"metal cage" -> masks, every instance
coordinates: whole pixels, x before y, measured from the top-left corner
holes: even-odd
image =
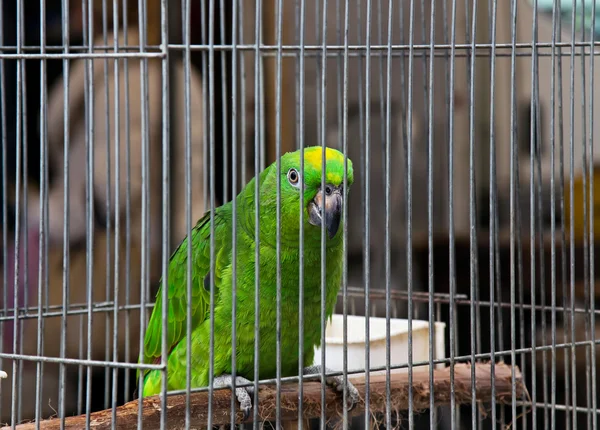
[[[0,0],[0,86],[2,270],[0,325],[0,422],[14,428],[204,428],[218,426],[316,428],[598,428],[595,249],[598,122],[594,120],[597,31],[596,1],[556,0],[396,0],[237,0],[70,0],[33,2]],[[306,169],[333,165],[332,155],[298,156],[299,197],[290,197],[290,171],[282,171],[282,155],[314,146],[339,150],[344,161],[335,186],[340,196],[338,242],[330,237],[326,169],[311,183]],[[157,378],[156,393],[145,395],[149,374]],[[252,401],[249,415],[240,410],[245,392]],[[150,345],[155,348],[152,361],[141,360]],[[360,394],[355,407],[349,407],[353,387]],[[353,185],[349,187],[349,159],[353,162]],[[163,325],[157,335],[150,316]]]

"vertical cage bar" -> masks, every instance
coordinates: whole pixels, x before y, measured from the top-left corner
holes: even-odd
[[[105,300],[110,303],[111,287],[110,283],[111,265],[111,255],[110,251],[111,245],[111,189],[110,191],[111,166],[110,106],[109,92],[108,59],[103,58],[103,78],[104,116],[106,144],[106,181],[105,194],[106,198],[105,207],[106,233],[105,274],[106,278],[105,283]],[[105,337],[104,341],[105,351],[104,357],[105,361],[110,361],[110,315],[107,311],[105,314]],[[106,48],[108,45],[107,29],[108,23],[106,4],[107,0],[102,0],[102,43]],[[104,407],[106,410],[109,406],[110,386],[110,369],[106,368],[104,372]],[[104,52],[108,52],[107,48]],[[116,80],[114,85],[117,85]]]
[[[569,87],[570,91],[570,101],[569,111],[570,121],[569,144],[569,187],[570,191],[569,195],[570,223],[569,229],[570,245],[570,332],[571,339],[570,354],[572,393],[572,418],[573,428],[577,429],[577,408],[576,353],[575,341],[576,339],[575,316],[575,262],[574,211],[574,178],[575,172],[574,157],[574,134],[575,102],[574,98],[575,80],[575,54],[576,50],[575,39],[576,17],[577,8],[573,7],[571,15],[570,56],[570,83]]]
[[[435,428],[436,422],[436,409],[434,399],[435,395],[434,384],[434,366],[433,362],[434,358],[434,291],[434,278],[433,237],[433,166],[434,148],[434,80],[435,48],[435,34],[436,0],[431,0],[430,4],[431,10],[430,20],[429,61],[429,74],[428,87],[426,92],[428,96],[428,112],[427,116],[428,120],[427,181],[428,185],[427,189],[428,245],[428,294],[429,300],[428,305],[429,333],[428,337],[429,347],[428,357],[429,361],[429,375],[430,395],[429,416],[430,414],[430,428]]]
[[[327,115],[326,106],[327,92],[326,94],[327,77],[326,73],[327,69],[327,20],[328,4],[327,0],[323,0],[322,19],[322,33],[321,60],[319,102],[320,109],[319,120],[319,135],[318,139],[322,147],[321,164],[321,190],[325,190],[326,176],[326,119]],[[322,222],[321,227],[320,257],[321,309],[321,331],[320,335],[321,343],[321,404],[325,406],[326,372],[326,295],[327,290],[326,281],[326,223]],[[326,414],[325,408],[321,408],[320,423],[321,430],[325,430],[326,424]],[[323,208],[325,207],[326,195],[323,193]]]
[[[550,375],[551,379],[550,400],[551,405],[550,422],[551,429],[555,430],[556,418],[556,386],[557,382],[556,351],[557,339],[556,341],[557,318],[556,302],[557,298],[556,235],[556,177],[555,173],[556,133],[556,94],[557,88],[559,93],[559,125],[562,125],[561,92],[561,86],[556,84],[556,76],[557,50],[558,52],[558,71],[559,75],[558,82],[561,82],[560,66],[562,63],[559,49],[556,45],[558,32],[556,27],[561,25],[558,15],[558,0],[555,0],[552,9],[552,38],[551,43],[552,47],[551,54],[552,67],[551,82],[551,92],[550,103],[551,107],[550,130],[550,144],[551,148],[550,161],[551,226],[551,346],[551,368]],[[559,150],[560,167],[559,174],[561,178],[563,174],[562,165],[562,127],[561,127]],[[559,182],[560,204],[561,214],[564,214],[563,208],[564,200],[562,194],[563,178]],[[561,255],[564,263],[564,224],[561,229],[562,233]],[[546,390],[544,386],[544,401],[547,401]],[[563,270],[563,280],[566,275]],[[566,348],[565,351],[565,364],[566,362]]]
[[[0,112],[1,142],[2,164],[1,168],[2,182],[2,219],[2,243],[3,249],[8,249],[8,211],[6,195],[7,195],[7,183],[8,179],[7,174],[7,141],[6,94],[6,64],[4,58],[0,58]],[[5,251],[2,255],[2,285],[9,285],[13,280],[8,280],[8,262],[7,254]],[[8,289],[3,287],[2,298],[2,311],[4,316],[8,315]],[[0,352],[9,352],[5,350],[6,341],[4,333],[5,332],[6,322],[2,322],[0,333]],[[0,0],[0,23],[4,24],[4,1]],[[4,46],[4,31],[0,31],[0,45]],[[0,368],[4,367],[4,359],[0,358]],[[0,403],[0,414],[4,411]]]
[[[476,56],[477,2],[473,0],[473,5],[471,23],[471,51],[469,55],[469,65],[467,75],[469,90],[469,210],[470,244],[470,324],[471,382],[472,428],[477,428],[480,418],[476,404],[476,363],[475,356],[479,351],[480,343],[478,337],[478,285],[476,215],[476,206],[475,147],[475,84],[476,74],[475,62]],[[469,37],[467,34],[467,42]]]
[[[214,330],[215,288],[215,262],[216,258],[215,227],[215,179],[215,120],[214,116],[215,104],[214,72],[215,64],[214,58],[215,54],[214,49],[214,21],[215,7],[214,0],[209,0],[208,25],[208,81],[209,137],[209,146],[210,196],[210,269],[209,273],[210,289],[210,328],[209,351],[209,389],[208,412],[208,428],[212,428],[213,414],[213,395],[215,350]]]
[[[281,425],[281,376],[282,371],[281,330],[281,290],[282,286],[281,269],[281,218],[282,214],[281,209],[281,155],[282,138],[281,134],[282,120],[281,114],[282,104],[281,96],[282,76],[282,25],[283,5],[282,0],[278,0],[275,10],[277,51],[276,65],[275,128],[276,172],[277,176],[276,203],[276,425],[278,429]]]
[[[369,337],[370,329],[370,268],[370,215],[370,182],[371,116],[371,42],[372,0],[367,0],[365,47],[365,117],[364,183],[365,185],[364,194],[364,218],[365,222],[364,229],[363,256],[365,291],[365,396],[364,400],[365,406],[364,424],[365,428],[369,428],[371,419],[370,408],[370,341]]]
[[[223,49],[220,54],[221,58],[221,63],[220,67],[221,71],[220,77],[221,83],[221,104],[222,108],[221,112],[222,134],[222,179],[222,204],[229,202],[229,181],[228,176],[229,166],[228,162],[229,152],[229,142],[228,133],[230,121],[228,117],[227,103],[229,102],[228,98],[227,79],[228,68],[227,59],[227,50]],[[225,23],[227,13],[224,0],[220,0],[219,4],[220,32],[220,40],[222,45],[227,45],[225,34],[227,29]],[[232,140],[231,142],[232,146],[235,144]],[[232,165],[233,170],[236,166]],[[231,199],[235,198],[234,194]]]
[[[349,418],[347,401],[348,397],[348,328],[347,324],[348,308],[348,203],[346,198],[344,198],[343,211],[343,270],[342,274],[343,304],[343,381],[344,385],[343,398],[343,412],[342,423],[345,429],[349,427]],[[348,91],[349,41],[349,0],[345,0],[344,11],[344,40],[343,73],[343,108],[342,139],[343,153],[345,158],[344,171],[344,189],[346,193],[348,189],[347,175],[348,159]]]
[[[583,262],[584,267],[583,284],[584,306],[586,309],[590,307],[587,296],[587,291],[590,285],[589,271],[590,263],[589,257],[591,250],[588,234],[588,218],[590,221],[593,219],[588,217],[588,210],[591,211],[592,201],[587,202],[588,179],[587,175],[588,169],[588,158],[586,140],[587,136],[586,99],[586,66],[585,68],[586,49],[586,45],[580,45],[581,86],[580,93],[581,98],[582,142],[582,161],[581,176],[583,191],[582,190],[583,228],[583,245],[584,249]],[[592,427],[591,404],[592,397],[591,388],[591,369],[590,356],[586,346],[584,350],[586,393],[586,422],[588,430]],[[586,16],[585,7],[581,7],[581,40],[585,40],[586,36]],[[590,339],[590,315],[588,311],[583,315],[584,321],[584,329],[586,341]],[[590,33],[592,33],[596,30],[592,27]],[[573,343],[578,340],[574,336]],[[590,51],[590,60],[593,60]],[[589,179],[591,185],[591,175]]]
[[[207,75],[208,77],[208,50],[204,49],[201,51],[202,59],[202,69],[201,76],[203,77],[202,81],[203,107],[203,124],[206,124],[208,129],[210,127],[209,120],[209,98],[206,96],[209,92]],[[206,4],[205,0],[200,2],[201,16],[201,44],[205,46],[208,44],[208,30]],[[203,191],[204,207],[207,208],[210,204],[209,198],[210,182],[208,175],[210,174],[209,169],[205,169]],[[209,160],[209,133],[205,132],[203,135],[203,160]]]
[[[17,208],[17,216],[23,217],[22,224],[22,247],[23,251],[22,272],[23,286],[29,286],[29,270],[28,240],[29,230],[28,226],[29,204],[29,147],[28,149],[29,135],[28,124],[30,123],[29,116],[27,77],[27,63],[24,56],[21,64],[23,69],[22,72],[22,143],[22,188],[23,196],[21,212]],[[22,303],[15,302],[15,309],[14,313],[15,319],[15,353],[23,353],[24,339],[24,326],[18,322],[19,306],[25,310],[29,305],[29,296],[24,289],[22,292]],[[23,2],[21,29],[23,32],[23,41],[24,54],[27,55],[27,31],[26,27],[28,15],[25,10],[25,2]],[[18,421],[22,420],[23,390],[23,384],[19,383],[17,398],[18,396],[17,417]],[[18,377],[19,381],[23,381],[23,372],[24,360],[18,360]],[[20,259],[20,253],[16,251],[15,256]]]
[[[591,345],[590,349],[591,367],[591,429],[596,430],[598,426],[597,407],[597,357],[595,307],[596,294],[595,293],[595,229],[594,186],[595,182],[594,161],[594,95],[593,91],[594,87],[595,59],[595,44],[596,6],[596,2],[592,2],[591,19],[590,62],[590,99],[589,113],[590,117],[589,136],[589,181],[590,185],[589,198],[589,204],[590,208],[589,215],[590,224],[589,233],[589,250],[590,254],[589,259],[590,264],[589,269],[590,288],[589,293],[589,299],[590,307],[589,314],[590,336]]]
[[[489,257],[490,307],[489,311],[490,325],[490,352],[491,378],[491,421],[495,423],[497,419],[496,414],[496,408],[495,371],[496,333],[495,320],[494,316],[495,304],[494,284],[495,278],[495,250],[494,246],[495,242],[496,226],[495,224],[497,204],[496,154],[495,123],[495,106],[496,64],[496,29],[497,7],[497,0],[493,0],[491,15],[491,22],[490,37],[491,41],[490,60],[490,147],[489,155],[490,159],[490,177],[489,208],[489,231]],[[498,301],[502,301],[502,297],[498,297]]]
[[[238,248],[237,237],[238,212],[237,203],[237,161],[238,157],[237,150],[238,92],[238,58],[237,43],[238,37],[237,28],[239,19],[240,25],[243,20],[238,18],[238,7],[234,5],[232,13],[232,113],[232,132],[231,136],[232,148],[232,254],[232,321],[237,322],[237,252]],[[232,326],[232,352],[231,357],[232,379],[232,393],[235,393],[235,383],[237,375],[237,325],[235,322]],[[235,419],[234,412],[236,405],[236,399],[233,394],[231,397],[231,428],[235,428]],[[246,168],[242,162],[242,171]],[[245,133],[242,127],[242,135]]]
[[[337,125],[338,129],[337,138],[336,149],[342,150],[343,145],[342,138],[343,132],[339,128],[343,123],[343,51],[338,51],[336,54],[337,77],[336,75],[336,89]],[[338,46],[343,46],[342,25],[342,17],[341,0],[336,0],[336,10],[335,14],[336,22],[336,37],[335,44]]]
[[[530,186],[529,190],[530,210],[530,268],[531,313],[531,340],[532,344],[531,365],[532,370],[531,377],[531,382],[532,422],[535,427],[537,419],[537,393],[536,378],[537,374],[536,363],[536,313],[535,309],[536,297],[536,268],[535,249],[536,223],[535,218],[536,214],[535,197],[535,176],[534,161],[536,158],[536,140],[537,136],[534,135],[537,128],[533,126],[536,120],[536,113],[539,107],[536,96],[537,78],[537,49],[538,25],[537,0],[534,0],[533,13],[531,67],[531,95],[530,104],[531,108],[530,117],[530,158],[529,162],[530,174]],[[541,229],[543,227],[540,221],[538,227]],[[538,212],[541,220],[542,213]]]
[[[87,352],[86,356],[88,360],[92,359],[93,302],[93,245],[94,223],[94,135],[95,131],[94,110],[95,90],[94,79],[93,60],[89,58],[86,62],[87,80],[87,109],[86,164],[86,266],[87,309]],[[89,0],[87,12],[87,34],[88,52],[93,54],[94,38],[94,26],[93,1]],[[91,422],[92,367],[87,365],[86,396],[86,428],[89,429]]]
[[[161,63],[162,123],[162,227],[162,278],[165,285],[169,285],[168,277],[169,273],[170,219],[169,212],[170,170],[169,125],[169,110],[170,106],[169,93],[169,66],[168,43],[168,0],[160,0],[161,51],[163,55]],[[162,288],[162,318],[163,324],[161,354],[161,363],[164,367],[162,380],[161,415],[161,429],[167,428],[167,406],[168,372],[167,364],[169,351],[168,338],[168,288]]]
[[[3,249],[8,249],[8,231],[7,227],[8,223],[7,186],[8,177],[7,176],[7,141],[6,94],[6,64],[4,59],[0,57],[0,106],[1,150],[2,164],[1,168],[2,186],[2,243]],[[2,252],[2,285],[9,285],[13,280],[8,280],[8,263],[7,252]],[[8,288],[3,288],[2,297],[2,312],[4,316],[8,316]],[[6,322],[1,323],[0,338],[0,351],[6,353],[6,346],[5,332]],[[4,22],[5,18],[4,13],[4,1],[0,0],[0,22],[4,27]],[[0,46],[5,44],[3,29],[0,33]],[[4,367],[5,360],[0,357],[0,369]],[[3,413],[3,407],[0,403],[0,413]]]
[[[510,137],[510,321],[511,350],[510,355],[512,364],[516,364],[515,340],[516,278],[515,280],[516,264],[515,246],[516,238],[516,200],[515,192],[516,180],[516,171],[518,167],[516,164],[516,143],[515,128],[516,124],[515,111],[515,100],[516,50],[517,5],[515,0],[511,1],[511,93],[510,97],[511,103],[510,128],[511,132]],[[516,400],[514,390],[511,394],[512,418],[512,426],[516,426]],[[513,386],[514,384],[514,371],[511,375]]]
[[[540,102],[539,73],[539,58],[538,56],[536,67],[537,72],[536,101],[536,111],[535,128],[537,132],[536,138],[538,155],[537,160],[538,186],[538,214],[540,214],[540,233],[539,237],[540,255],[540,282],[541,290],[540,295],[541,313],[541,330],[545,335],[547,332],[547,296],[544,231],[547,226],[542,226],[541,219],[543,215],[542,198],[543,200],[542,187],[542,164],[541,155],[543,144],[541,140]],[[543,421],[548,427],[549,419],[548,396],[548,365],[547,352],[545,349],[542,353],[542,400],[544,404],[543,412]],[[533,364],[532,371],[532,403],[537,403],[537,384],[536,380],[538,375],[539,370]],[[537,330],[532,330],[532,342],[534,349],[532,363],[537,363],[535,348],[535,336],[537,336]],[[532,418],[533,426],[538,426],[538,421],[535,406]],[[553,183],[554,177],[554,162],[552,161],[550,182]],[[535,19],[539,21],[536,1],[534,7]],[[551,88],[552,93],[551,100],[554,96],[554,87],[551,82]],[[553,217],[555,208],[551,202],[551,212]],[[551,81],[554,79],[554,65],[553,63]],[[532,319],[537,317],[534,310],[532,313]],[[550,133],[553,137],[554,130]],[[554,231],[550,232],[554,237]],[[551,253],[556,252],[552,248]],[[551,273],[551,282],[554,282],[552,277]],[[543,343],[547,343],[547,337]],[[552,194],[551,200],[555,198]],[[532,298],[532,305],[535,303]],[[551,195],[553,192],[551,185]]]
[[[297,77],[298,81],[298,103],[297,107],[298,115],[298,129],[300,157],[300,188],[304,188],[305,163],[304,158],[305,132],[304,133],[305,121],[305,24],[305,12],[306,4],[305,0],[300,0],[296,8],[296,12],[299,16],[299,57]],[[300,214],[299,221],[299,308],[298,330],[299,336],[298,352],[299,362],[298,371],[300,376],[303,376],[304,364],[304,252],[304,193],[300,192],[300,203],[299,210]],[[299,377],[298,386],[298,429],[302,430],[304,422],[303,417],[304,408],[303,395],[304,381],[302,377]]]
[[[13,354],[18,353],[17,347],[18,309],[18,284],[20,252],[21,204],[21,178],[20,173],[22,166],[24,156],[21,146],[24,139],[23,134],[22,123],[26,120],[25,113],[23,89],[24,60],[17,61],[17,75],[16,84],[17,90],[16,105],[16,170],[15,197],[15,230],[14,253],[15,257],[14,268],[14,281],[10,280],[13,284],[13,315],[14,317],[12,338]],[[16,394],[17,390],[17,372],[19,365],[19,361],[13,361],[12,372],[11,426],[15,426],[18,420],[17,413],[18,402],[20,404],[20,395]],[[24,7],[22,1],[17,1],[16,38],[16,53],[20,54],[22,50],[23,38],[22,32]]]
[[[255,273],[254,322],[254,388],[253,411],[253,430],[258,430],[258,401],[259,379],[260,317],[260,225],[260,194],[259,181],[255,180],[254,186],[255,208],[254,214],[255,220],[255,265],[254,269]],[[256,0],[255,7],[256,20],[255,23],[255,56],[254,60],[255,72],[254,70],[255,122],[255,177],[258,177],[261,169],[261,154],[263,147],[261,143],[264,135],[262,123],[264,122],[264,118],[260,109],[261,102],[263,99],[262,83],[260,75],[262,71],[262,57],[260,52],[262,19],[262,0]]]
[[[392,72],[393,57],[392,56],[393,12],[392,8],[393,4],[392,0],[388,1],[387,44],[386,95],[386,108],[385,127],[386,131],[384,143],[385,147],[384,155],[385,161],[385,240],[385,268],[386,332],[386,428],[392,428],[391,382],[391,347],[390,343],[391,335],[391,325],[390,321],[391,307],[391,232],[391,160],[391,134]]]
[[[246,90],[246,71],[245,50],[239,54],[240,98],[240,126],[241,134],[240,139],[241,143],[240,148],[240,160],[241,170],[240,174],[241,184],[246,184],[247,162],[247,124],[246,122],[248,117],[246,99],[247,95]],[[244,0],[239,0],[234,8],[239,10],[238,16],[239,34],[239,43],[243,45],[245,40],[244,31]],[[237,141],[232,138],[233,145],[237,146]],[[232,79],[233,85],[237,85],[235,79]],[[233,50],[233,54],[235,57],[235,46]],[[234,27],[236,27],[236,22],[234,18]],[[233,40],[234,46],[237,42]]]
[[[70,291],[69,272],[70,274],[69,230],[70,212],[64,209],[63,214],[63,247],[62,270],[62,309],[61,324],[60,357],[66,358],[67,330],[67,319]],[[69,100],[69,62],[68,58],[64,58],[62,62],[63,96],[64,103],[63,110],[63,133],[64,137],[63,158],[63,187],[64,191],[63,200],[63,207],[67,208],[70,206],[69,197],[69,161],[70,139],[69,132],[70,128],[69,113],[69,105],[67,101]],[[67,369],[65,365],[61,363],[59,371],[59,413],[61,430],[64,429],[66,413],[66,400],[65,396],[66,388],[66,379]],[[62,10],[62,17],[63,27],[62,32],[63,54],[69,53],[70,39],[70,18],[68,6],[69,0],[63,0],[61,4]]]
[[[120,117],[121,115],[120,105],[121,101],[120,92],[121,88],[120,85],[119,66],[121,63],[117,57],[113,61],[114,77],[114,134],[115,156],[115,197],[114,208],[115,220],[114,233],[115,237],[114,244],[114,282],[113,339],[113,361],[117,362],[119,358],[119,315],[120,293],[120,249],[121,219],[120,215],[121,211],[121,197],[120,193],[121,187],[121,143],[120,139],[121,127]],[[113,367],[112,378],[112,399],[111,406],[113,412],[111,418],[112,422],[111,427],[116,430],[117,420],[117,415],[116,411],[118,394],[118,369]],[[115,54],[119,54],[119,11],[118,0],[113,0],[113,41],[114,45],[113,49]],[[107,202],[107,219],[111,218],[110,206]],[[110,190],[110,175],[107,175],[107,189]],[[108,162],[107,165],[110,166],[110,151],[107,155]],[[109,105],[109,100],[107,95],[107,108]],[[107,272],[107,284],[110,279]],[[110,136],[107,127],[107,137]],[[110,149],[110,142],[108,142],[108,146]],[[111,200],[107,196],[107,201]],[[109,230],[106,235],[109,236]]]
[[[412,261],[412,162],[413,114],[413,88],[414,54],[414,4],[415,0],[411,0],[409,10],[409,53],[408,76],[408,96],[406,116],[407,131],[405,155],[407,178],[405,183],[407,228],[406,244],[407,256],[407,274],[408,296],[412,298],[413,290]],[[413,402],[414,394],[412,389],[413,379],[413,335],[412,330],[413,324],[413,301],[408,299],[408,381],[409,391],[408,395],[409,409],[409,430],[414,430],[414,409]]]
[[[131,315],[129,308],[131,297],[130,298],[131,282],[130,274],[131,268],[131,153],[130,136],[129,81],[129,60],[125,57],[122,61],[123,69],[123,74],[124,122],[123,120],[125,135],[125,180],[126,184],[125,191],[125,259],[124,263],[125,279],[125,304],[128,308],[125,312],[125,327],[129,327]],[[124,46],[128,46],[128,20],[127,5],[128,0],[122,0],[123,26],[123,42]],[[126,362],[131,360],[131,349],[130,330],[125,330],[125,339],[124,354]],[[129,399],[130,387],[130,370],[125,368],[124,384],[125,396],[124,396],[126,403]],[[144,308],[140,303],[140,315],[144,315]],[[140,327],[140,333],[143,333],[142,327]]]
[[[188,242],[186,248],[186,292],[187,298],[186,335],[186,404],[185,423],[186,429],[191,427],[191,363],[191,352],[192,346],[191,342],[192,324],[192,281],[193,277],[192,250],[191,244],[192,238],[192,216],[191,211],[192,199],[191,184],[192,162],[191,139],[191,91],[190,87],[191,59],[191,0],[182,0],[182,27],[184,50],[184,112],[185,176],[185,200],[186,238]],[[235,235],[233,241],[235,245]]]
[[[47,285],[46,278],[48,262],[47,229],[48,224],[46,215],[48,210],[48,159],[47,130],[46,126],[47,118],[47,84],[46,77],[47,63],[43,58],[40,62],[40,110],[39,115],[40,137],[40,203],[39,214],[40,220],[39,224],[38,287],[37,303],[38,307],[37,328],[37,352],[40,356],[44,354],[43,335],[44,322],[43,315],[43,293]],[[43,388],[43,362],[37,362],[36,367],[35,417],[37,423],[41,417],[41,395]],[[44,18],[46,14],[46,0],[40,0],[40,54],[46,54],[46,23]]]
[[[451,411],[450,422],[451,428],[456,428],[457,424],[457,413],[455,375],[454,367],[455,363],[456,345],[455,314],[456,308],[455,304],[456,276],[455,250],[454,246],[455,240],[454,211],[454,129],[455,111],[454,113],[455,97],[456,41],[456,1],[452,1],[451,16],[450,52],[449,89],[449,105],[448,120],[449,124],[448,141],[448,215],[449,253],[449,334],[450,396],[450,405]]]
[[[148,254],[149,243],[148,239],[149,235],[149,217],[148,213],[150,205],[149,200],[149,188],[148,184],[149,172],[148,160],[149,156],[148,117],[148,60],[143,57],[140,61],[140,83],[141,125],[141,158],[142,162],[141,172],[142,194],[142,214],[141,230],[142,235],[141,246],[141,270],[140,293],[140,356],[144,356],[145,345],[144,338],[146,327],[146,303],[148,291],[147,287],[148,283],[149,253]],[[139,53],[143,54],[146,48],[147,41],[145,0],[138,0]],[[143,398],[144,382],[143,372],[140,372],[139,383],[140,398]],[[138,427],[142,427],[142,419],[143,413],[142,402],[140,402],[138,413]]]

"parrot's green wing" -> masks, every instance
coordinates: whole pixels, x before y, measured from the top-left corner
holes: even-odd
[[[197,223],[188,236],[181,243],[171,256],[168,271],[168,347],[169,351],[186,336],[188,307],[187,298],[187,262],[189,239],[192,245],[192,287],[191,314],[192,328],[196,327],[208,318],[210,307],[210,286],[209,281],[211,237],[211,229],[210,212],[207,212]],[[218,287],[222,268],[228,263],[224,260],[229,258],[228,248],[230,232],[226,208],[222,206],[215,211],[214,220],[215,245],[214,259],[214,278],[215,282],[214,297],[215,303],[219,293]],[[162,282],[156,297],[156,301],[147,328],[144,345],[144,363],[160,364],[162,341],[162,290],[165,286]]]

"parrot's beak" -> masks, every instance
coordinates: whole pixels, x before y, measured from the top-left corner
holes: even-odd
[[[309,215],[309,221],[312,225],[320,227],[322,224],[324,211],[325,224],[329,239],[332,239],[336,234],[339,228],[341,218],[343,198],[340,187],[336,187],[326,183],[324,190],[320,190],[308,205]]]

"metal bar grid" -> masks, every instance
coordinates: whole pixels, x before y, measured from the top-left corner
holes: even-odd
[[[141,393],[145,370],[156,377],[162,410],[167,410],[167,392],[186,394],[187,409],[182,425],[193,428],[192,393],[208,390],[208,427],[214,423],[221,374],[231,373],[231,411],[238,409],[239,388],[249,388],[254,429],[259,425],[259,385],[273,383],[277,395],[274,426],[288,426],[280,396],[288,383],[298,382],[298,428],[306,427],[303,389],[311,378],[327,385],[332,347],[327,326],[332,308],[342,316],[343,348],[337,373],[343,382],[340,419],[344,428],[370,428],[377,422],[409,428],[492,428],[496,423],[526,428],[597,428],[595,241],[594,79],[597,43],[593,32],[576,26],[587,19],[583,9],[573,8],[566,20],[558,2],[542,13],[539,0],[530,4],[468,1],[394,2],[390,1],[270,2],[202,2],[198,9],[188,0],[172,8],[167,1],[60,1],[60,36],[53,39],[45,18],[37,23],[39,43],[33,42],[24,2],[16,2],[15,45],[0,40],[4,244],[0,366],[10,371],[10,379],[0,383],[0,416],[13,427],[24,420],[49,418],[47,397],[64,427],[69,414],[85,414],[88,429],[95,411],[111,407],[111,427],[118,428],[118,406]],[[327,224],[321,221],[315,246],[306,210],[313,197],[299,192],[299,225],[289,226],[289,171],[284,171],[281,142],[288,139],[301,151],[310,146],[337,148],[353,160],[355,183],[342,210],[340,260],[331,262]],[[427,365],[431,387],[435,366],[492,361],[490,415],[480,412],[474,366],[467,405],[458,406],[454,374],[450,373],[448,414],[436,405],[436,391],[428,391],[430,410],[424,415],[411,407],[416,393],[409,390],[409,410],[396,417],[391,379],[395,370],[406,369],[410,385],[417,370]],[[370,317],[384,318],[384,364],[372,365],[375,342],[365,337],[362,366],[386,372],[385,392],[372,394],[366,373],[365,411],[359,420],[350,414],[348,381],[361,372],[352,368],[353,316],[363,317],[360,329],[367,333],[379,326]],[[173,265],[172,228],[179,210],[190,239],[197,233],[194,200],[202,200],[210,212],[206,229],[207,274],[199,275],[201,245],[188,238],[180,277]],[[195,331],[194,301],[201,290],[207,291],[207,337],[186,336],[180,349],[185,377],[179,378],[173,364],[172,330]],[[515,367],[509,408],[495,397],[494,364],[501,359],[519,367],[530,397],[517,397]],[[180,303],[184,316],[180,328],[162,326],[156,345],[145,340],[153,309],[164,323],[173,319],[173,284],[184,290]],[[272,197],[257,179],[251,185],[252,205],[233,197],[274,161]],[[398,318],[407,318],[407,355],[398,365],[392,332]],[[318,331],[320,369],[308,371],[307,331]],[[203,180],[196,195],[192,155],[196,144],[202,147]],[[283,98],[286,64],[295,64],[294,101]],[[417,359],[417,320],[427,322],[426,356]],[[285,105],[295,106],[295,130],[291,136],[281,127]],[[63,209],[78,204],[73,188],[83,191],[83,212],[53,212],[56,195]],[[339,262],[338,305],[330,303],[328,281]],[[435,322],[446,322],[443,357],[437,357]],[[230,201],[231,220],[227,234],[222,231],[223,213],[214,209]],[[300,156],[297,169],[302,190],[311,166]],[[60,92],[62,121],[53,122],[52,100]],[[83,247],[74,242],[73,223],[84,222]],[[290,276],[301,312],[290,316]],[[148,348],[159,348],[153,364],[138,364]],[[179,206],[170,195],[175,186],[184,188],[185,202]],[[289,252],[289,231],[299,232],[297,252]],[[39,145],[39,166],[28,158],[30,145]],[[44,17],[56,6],[40,0],[38,13]],[[349,163],[344,161],[340,184],[347,191]],[[273,117],[265,107],[270,89],[275,90]],[[317,188],[325,191],[329,175],[320,169]],[[222,234],[233,257],[225,270]],[[177,60],[184,71],[180,93],[175,77]],[[41,78],[32,84],[28,64],[35,64]],[[317,306],[317,321],[305,317],[306,306]],[[321,407],[317,422],[324,429],[330,418]],[[14,106],[4,98],[11,86],[16,88]],[[290,335],[297,337],[296,353],[286,349]],[[185,169],[184,183],[174,183],[176,169]],[[170,110],[182,103],[182,125]],[[526,119],[518,112],[524,99],[530,104]],[[161,414],[159,426],[170,427],[169,412]],[[266,26],[274,29],[275,43],[267,43]],[[16,121],[16,136],[6,134],[8,122]],[[52,80],[50,70],[58,61],[60,78]],[[521,150],[521,128],[526,129],[526,150]],[[198,362],[204,340],[208,361]],[[142,428],[144,409],[139,402],[138,426]],[[323,150],[319,155],[321,166],[331,161]],[[218,196],[216,175],[222,175],[223,189]],[[227,314],[219,314],[224,304],[236,303]],[[268,159],[267,147],[275,147],[275,160]],[[265,129],[275,124],[274,143]],[[271,341],[274,359],[263,354]],[[15,65],[14,83],[5,71]],[[81,105],[69,103],[81,91]],[[589,19],[595,28],[595,2]],[[36,401],[26,405],[30,388]],[[568,56],[568,76],[561,71]],[[201,139],[192,131],[200,123]]]

